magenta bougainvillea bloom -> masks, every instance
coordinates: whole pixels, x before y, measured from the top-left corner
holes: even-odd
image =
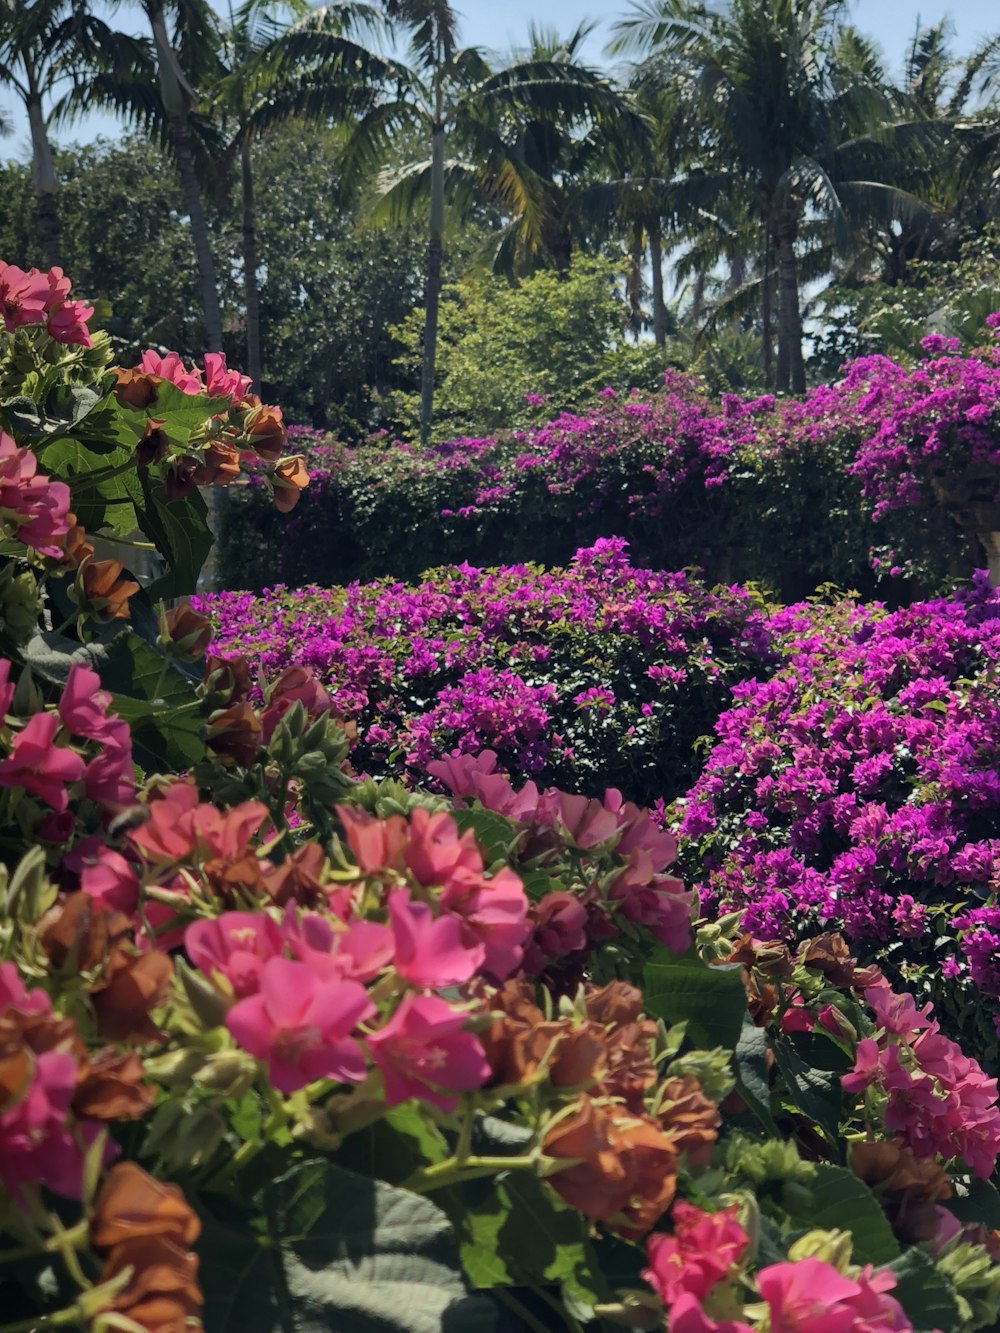
[[[412,900],[408,889],[399,889],[390,896],[388,908],[394,943],[393,965],[398,973],[412,985],[420,989],[440,989],[469,981],[483,963],[486,950],[482,944],[469,948],[464,941],[461,918],[448,913],[436,916],[428,904]]]
[[[894,1275],[884,1270],[876,1272],[868,1267],[854,1278],[844,1276],[830,1264],[815,1257],[793,1262],[775,1264],[761,1270],[757,1278],[759,1288],[768,1306],[771,1333],[911,1333],[912,1327],[901,1306],[889,1293],[897,1285]]]
[[[466,1016],[454,1010],[442,998],[408,994],[386,1024],[366,1040],[371,1056],[383,1076],[387,1105],[394,1106],[416,1096],[450,1112],[457,1107],[460,1093],[474,1090],[482,1086],[490,1076],[490,1068],[479,1040],[465,1029]]]
[[[749,1244],[749,1237],[737,1218],[736,1207],[710,1213],[679,1199],[670,1213],[675,1232],[671,1235],[654,1233],[646,1241],[649,1266],[641,1275],[657,1292],[670,1309],[684,1292],[702,1302],[717,1284],[726,1278],[733,1266],[741,1260]]]
[[[35,713],[14,738],[9,756],[0,762],[0,786],[23,789],[38,797],[57,812],[66,811],[68,804],[67,786],[82,779],[85,767],[84,759],[74,751],[55,744],[55,738],[60,726],[60,720],[54,713]]]
[[[280,1092],[291,1093],[321,1078],[353,1083],[365,1078],[366,1064],[356,1037],[358,1025],[376,1012],[363,985],[351,980],[320,980],[307,964],[275,956],[265,962],[260,974],[260,991],[236,1003],[226,1014],[226,1027],[241,1046],[258,1059],[267,1063],[269,1080]]]
[[[59,559],[63,554],[61,540],[69,531],[70,490],[66,484],[37,473],[37,459],[31,451],[17,446],[11,437],[0,431],[0,528],[41,554]]]
[[[267,961],[282,954],[286,942],[277,923],[264,912],[227,912],[217,918],[195,921],[186,928],[184,935],[184,948],[192,963],[208,975],[217,973],[228,981],[236,998],[241,999],[257,993],[260,989],[263,970]]]

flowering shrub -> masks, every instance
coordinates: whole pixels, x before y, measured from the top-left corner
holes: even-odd
[[[680,829],[689,844],[684,869],[701,880],[704,910],[742,910],[747,928],[763,938],[786,938],[834,923],[870,955],[888,961],[914,992],[936,998],[953,1025],[976,1026],[978,1050],[995,1051],[1000,979],[993,962],[1000,918],[992,905],[998,850],[1000,707],[994,676],[1000,647],[1000,600],[981,573],[969,591],[888,613],[877,605],[796,606],[776,615],[770,626],[788,662],[769,680],[737,684],[734,707],[722,715],[704,772],[684,801]]]
[[[734,680],[766,670],[772,658],[762,608],[752,596],[737,588],[707,589],[688,575],[652,573],[632,567],[623,540],[607,539],[577,553],[567,569],[544,571],[533,565],[481,571],[468,566],[439,570],[415,587],[386,582],[335,590],[273,591],[261,597],[227,593],[201,598],[197,606],[215,621],[219,651],[237,650],[254,660],[267,677],[299,663],[320,673],[339,711],[357,722],[359,737],[353,760],[362,771],[425,773],[431,760],[452,750],[468,754],[491,748],[507,771],[587,792],[614,784],[633,799],[650,803],[678,793],[695,771],[694,741],[708,731]]]

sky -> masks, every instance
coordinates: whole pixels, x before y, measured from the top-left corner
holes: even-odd
[[[613,20],[627,9],[627,0],[603,5],[582,0],[549,0],[541,7],[536,0],[455,0],[455,7],[462,17],[462,42],[501,52],[524,45],[529,24],[533,20],[566,35],[584,20],[596,20],[597,27],[586,48],[586,57],[595,62],[604,60],[603,51]],[[925,25],[947,18],[953,27],[957,53],[970,51],[982,36],[1000,30],[1000,11],[993,0],[850,0],[852,22],[878,42],[893,68],[898,68],[919,21]],[[0,89],[0,107],[12,117],[14,133],[0,143],[0,157],[28,161],[30,154],[26,120],[13,98]],[[102,135],[113,139],[119,131],[118,121],[106,116],[94,116],[55,136],[59,142],[86,142]],[[123,27],[129,24],[128,4],[118,7],[116,21]],[[141,30],[136,19],[131,20],[135,31]]]

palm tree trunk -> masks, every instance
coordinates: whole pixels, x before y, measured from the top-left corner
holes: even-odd
[[[254,186],[250,145],[245,138],[241,145],[242,191],[243,214],[242,225],[242,240],[246,317],[247,373],[251,376],[253,390],[260,392],[262,372],[261,362],[260,319],[260,294],[258,280],[258,262],[255,211]]]
[[[628,326],[638,342],[644,326],[642,303],[643,289],[643,276],[642,271],[644,255],[643,228],[641,224],[635,222],[631,228],[628,271],[626,279],[626,292],[629,309]]]
[[[206,351],[222,352],[222,326],[215,271],[209,239],[208,227],[196,176],[188,108],[193,96],[170,44],[164,21],[162,4],[157,0],[146,0],[146,11],[150,21],[157,53],[157,69],[161,95],[167,116],[171,140],[178,165],[184,207],[189,217],[201,288],[201,298],[206,330]]]
[[[61,248],[61,233],[57,201],[58,185],[40,95],[32,90],[27,100],[27,108],[32,145],[32,177],[36,216],[44,261],[49,268],[62,267]]]
[[[667,317],[664,296],[662,262],[662,234],[660,220],[658,216],[650,221],[648,232],[651,263],[652,285],[653,325],[655,345],[665,347],[666,339]]]
[[[786,215],[779,228],[778,247],[779,344],[778,351],[777,386],[779,390],[800,394],[805,392],[805,379],[802,346],[802,330],[798,280],[794,244],[797,228],[795,219]]]
[[[434,115],[431,140],[431,190],[425,296],[425,322],[421,387],[420,434],[422,443],[428,444],[433,418],[433,401],[435,382],[436,348],[442,272],[444,217],[444,158],[445,140],[443,74],[438,67],[434,80]]]
[[[762,358],[765,390],[771,392],[774,388],[774,371],[772,329],[772,301],[771,267],[772,259],[770,230],[768,226],[765,230],[765,247],[764,251],[761,298],[762,338]]]

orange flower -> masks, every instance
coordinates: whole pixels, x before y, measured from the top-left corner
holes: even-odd
[[[268,461],[274,461],[279,458],[286,444],[287,436],[281,410],[278,406],[263,405],[258,396],[250,394],[243,400],[242,407],[248,410],[243,422],[243,430],[248,445],[262,458]]]
[[[165,423],[164,419],[149,418],[143,435],[136,447],[135,460],[138,466],[148,466],[154,463],[162,461],[167,455],[169,447],[169,439],[161,428]]]
[[[655,1122],[644,1115],[632,1115],[621,1107],[601,1105],[587,1095],[567,1114],[558,1119],[544,1137],[544,1151],[548,1157],[576,1159],[573,1164],[547,1178],[550,1184],[567,1202],[588,1217],[605,1222],[610,1229],[630,1238],[641,1237],[655,1224],[672,1202],[676,1189],[677,1155],[674,1145]]]
[[[122,913],[111,913],[99,907],[93,898],[81,891],[72,894],[60,905],[52,909],[40,923],[39,940],[56,970],[62,970],[69,964],[74,972],[91,970],[104,962],[113,944],[129,934],[129,921]]]
[[[98,1053],[90,1063],[81,1069],[73,1099],[73,1109],[77,1115],[105,1121],[133,1120],[144,1116],[156,1101],[156,1088],[143,1082],[144,1070],[138,1055],[133,1051],[119,1053],[109,1049]]]
[[[238,702],[212,714],[209,720],[205,742],[224,763],[235,763],[248,768],[254,761],[260,748],[261,720],[249,702]]]
[[[310,478],[303,459],[300,455],[292,455],[280,460],[276,465],[272,474],[272,483],[275,506],[282,513],[290,512],[298,502],[301,491],[308,485]]]
[[[161,1040],[162,1035],[150,1018],[151,1012],[163,1003],[174,970],[172,960],[165,954],[156,950],[141,954],[129,952],[117,945],[113,950],[107,966],[91,995],[100,1035],[108,1041],[143,1043]]]
[[[670,1137],[679,1153],[685,1154],[689,1165],[696,1168],[706,1166],[710,1163],[713,1146],[717,1140],[721,1119],[717,1106],[705,1094],[697,1078],[687,1076],[670,1080],[664,1084],[658,1114],[660,1124]]]
[[[120,562],[112,560],[97,561],[91,558],[84,561],[78,572],[78,586],[81,597],[81,607],[107,619],[130,620],[129,598],[139,590],[140,585],[136,582],[121,577],[125,568]]]
[[[75,515],[69,513],[68,518],[71,525],[64,541],[64,563],[75,568],[94,555],[94,547],[86,541],[86,533],[84,527],[76,522]]]
[[[952,1196],[952,1187],[949,1175],[933,1159],[917,1159],[911,1150],[897,1142],[857,1142],[851,1147],[850,1161],[854,1174],[871,1187],[876,1194],[897,1238],[907,1244],[917,1244],[931,1240],[936,1236],[940,1223],[936,1205]]]
[[[302,906],[314,906],[324,902],[326,896],[323,885],[323,875],[326,858],[324,850],[318,843],[310,842],[302,845],[279,866],[265,870],[262,875],[264,889],[278,906],[285,906],[290,900]]]
[[[204,684],[206,691],[228,697],[230,704],[247,700],[251,686],[250,665],[243,656],[222,657],[211,654],[206,658]]]
[[[106,1253],[123,1243],[150,1238],[165,1239],[185,1248],[195,1244],[201,1229],[199,1220],[178,1186],[155,1180],[134,1161],[120,1161],[110,1168],[97,1194],[89,1228],[90,1245],[99,1253]]]
[[[155,401],[159,385],[163,382],[161,378],[144,372],[138,369],[129,369],[115,368],[114,373],[116,377],[115,394],[120,403],[138,410],[144,410]]]
[[[211,441],[205,448],[202,461],[197,464],[193,472],[193,481],[200,486],[217,485],[226,486],[240,474],[240,454],[236,447],[223,441]]]
[[[169,647],[171,655],[182,661],[191,662],[199,660],[204,656],[215,632],[211,620],[193,609],[187,602],[167,610],[164,614],[165,644],[161,635],[161,646]]]
[[[100,1275],[100,1281],[109,1281],[131,1268],[131,1275],[125,1287],[114,1297],[111,1308],[131,1320],[148,1333],[192,1333],[193,1328],[201,1328],[200,1315],[205,1300],[197,1279],[198,1257],[167,1239],[149,1238],[125,1242],[111,1251]]]

